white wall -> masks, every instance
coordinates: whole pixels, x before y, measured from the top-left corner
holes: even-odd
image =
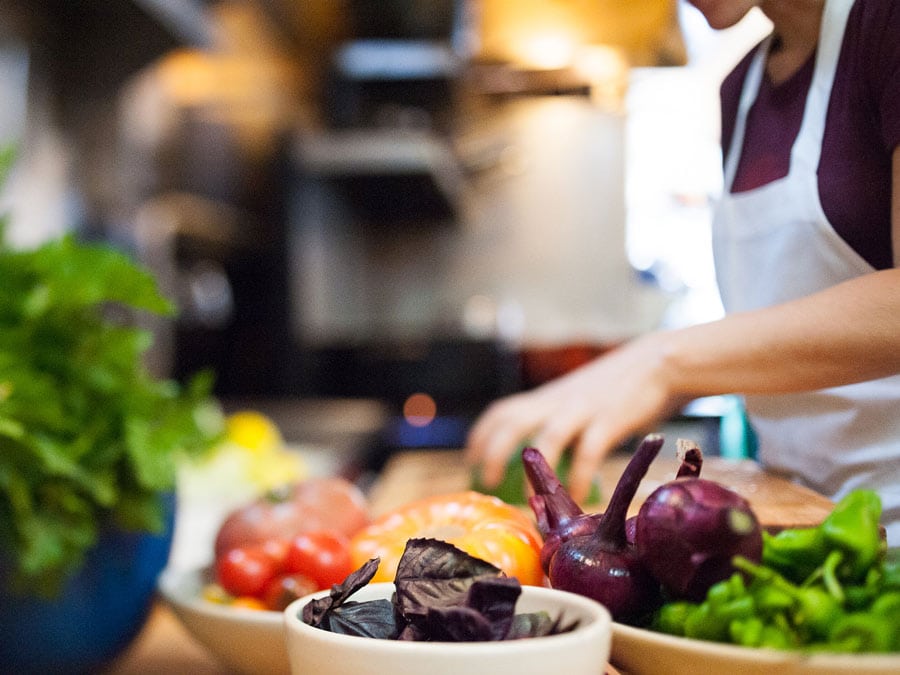
[[[15,145],[18,157],[7,183],[0,191],[0,213],[8,213],[10,218],[7,238],[13,246],[33,246],[63,233],[69,227],[72,207],[69,185],[69,149],[52,121],[48,97],[40,82],[29,81],[29,55],[26,47],[13,40],[0,43],[0,145]]]
[[[637,69],[632,72],[627,101],[628,108],[627,239],[628,256],[636,268],[649,270],[658,277],[660,284],[674,295],[663,322],[667,325],[682,325],[708,320],[721,315],[722,310],[715,284],[710,235],[713,204],[722,190],[720,135],[719,83],[740,58],[771,30],[771,23],[756,9],[735,27],[720,32],[710,29],[701,13],[684,1],[679,11],[689,57],[686,67]]]
[[[617,341],[655,326],[661,309],[659,294],[639,283],[627,259],[625,243],[625,117],[595,105],[587,97],[549,96],[516,99],[461,134],[460,151],[466,164],[474,148],[489,148],[490,161],[463,182],[458,222],[377,228],[349,219],[339,203],[330,201],[327,185],[320,185],[297,204],[294,275],[299,333],[308,341],[323,342],[350,337],[422,337],[438,331],[500,336],[515,342],[554,343],[581,340],[598,342]]]
[[[638,282],[626,258],[625,239],[625,116],[593,105],[588,98],[562,96],[524,99],[511,103],[505,113],[480,133],[503,139],[506,145],[501,166],[468,190],[459,236],[452,251],[451,275],[445,292],[461,307],[474,297],[489,299],[497,308],[500,331],[510,340],[545,344],[582,340],[598,342],[617,341],[644,331],[656,322],[659,300]]]

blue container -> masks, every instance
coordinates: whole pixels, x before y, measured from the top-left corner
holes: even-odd
[[[154,598],[158,576],[168,562],[174,530],[175,500],[171,497],[168,501],[167,528],[163,534],[131,533],[111,528],[104,531],[97,546],[89,552],[83,569],[68,582],[61,595],[50,600],[9,594],[0,589],[0,672],[21,674],[36,673],[80,673],[94,670],[108,663],[127,647],[145,624]]]

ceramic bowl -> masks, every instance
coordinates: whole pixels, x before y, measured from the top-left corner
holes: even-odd
[[[203,586],[211,579],[209,568],[188,569],[168,568],[161,574],[158,585],[160,593],[188,632],[230,670],[243,675],[286,675],[290,672],[284,637],[283,616],[281,612],[234,607],[210,602],[202,597]]]
[[[808,653],[797,651],[758,649],[679,637],[640,629],[614,622],[611,661],[616,667],[630,675],[653,675],[664,672],[668,675],[693,675],[697,673],[726,673],[737,675],[843,675],[895,675],[900,673],[900,654],[854,654]]]
[[[300,617],[303,607],[313,598],[328,593],[320,592],[295,601],[283,613],[291,675],[459,675],[463,673],[470,675],[547,675],[551,673],[570,675],[604,675],[610,651],[612,622],[608,611],[601,605],[582,596],[542,587],[524,586],[516,608],[517,612],[546,611],[552,616],[562,615],[565,620],[578,620],[580,626],[571,632],[545,637],[493,642],[444,643],[385,640],[336,634],[305,624]],[[372,583],[355,593],[352,599],[360,601],[390,597],[394,589],[393,583]]]

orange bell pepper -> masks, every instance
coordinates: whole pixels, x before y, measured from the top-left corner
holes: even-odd
[[[524,585],[543,585],[544,577],[540,562],[542,539],[532,520],[520,509],[492,496],[473,491],[467,491],[431,497],[411,503],[382,515],[351,538],[351,553],[355,569],[376,556],[382,560],[372,581],[394,581],[398,563],[410,538],[435,538],[451,544],[473,556],[491,563]]]

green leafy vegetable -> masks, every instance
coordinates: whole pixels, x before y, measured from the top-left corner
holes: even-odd
[[[68,575],[79,568],[88,549],[95,543],[102,527],[110,524],[134,531],[159,532],[163,526],[163,494],[174,487],[178,458],[184,453],[197,453],[211,446],[221,432],[221,416],[211,396],[212,376],[201,373],[185,386],[153,378],[141,360],[153,337],[133,325],[136,310],[171,315],[174,306],[159,294],[153,277],[122,253],[105,246],[80,244],[68,236],[31,250],[14,250],[0,241],[0,415],[0,585],[52,595]],[[0,155],[0,178],[6,172]]]
[[[333,586],[329,595],[309,602],[302,610],[301,618],[307,624],[337,633],[375,638],[418,641],[463,642],[509,640],[568,632],[577,626],[577,622],[565,623],[561,617],[551,617],[545,612],[515,613],[516,602],[522,590],[518,579],[507,577],[495,566],[472,556],[445,542],[433,539],[410,539],[401,558],[395,580],[396,591],[391,599],[355,602],[348,598],[370,582],[378,567],[379,559],[370,560],[341,584]]]
[[[511,456],[506,466],[501,482],[496,487],[489,487],[485,484],[478,468],[474,468],[470,476],[469,487],[475,491],[495,496],[510,504],[529,505],[529,492],[526,488],[528,482],[522,457],[522,450],[530,446],[527,441]],[[560,457],[555,467],[554,472],[563,486],[568,487],[568,479],[572,462],[572,454],[571,449],[567,449]],[[599,482],[595,480],[591,485],[588,494],[583,503],[585,505],[599,505],[601,498]]]

